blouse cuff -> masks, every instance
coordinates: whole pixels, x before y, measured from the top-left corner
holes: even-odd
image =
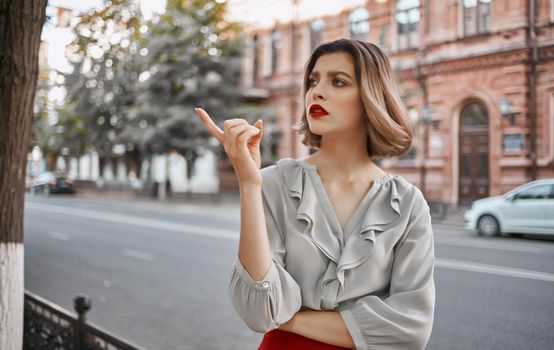
[[[358,324],[355,319],[352,313],[351,309],[345,309],[343,310],[339,310],[339,312],[344,321],[345,325],[351,336],[355,345],[355,350],[366,350],[368,349],[361,331]]]
[[[240,278],[250,286],[258,290],[269,290],[271,285],[275,283],[278,279],[278,273],[277,269],[273,260],[271,262],[268,270],[260,281],[254,280],[241,263],[239,258],[237,258],[234,267]]]

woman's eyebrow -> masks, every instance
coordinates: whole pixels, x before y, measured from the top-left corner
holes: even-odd
[[[348,78],[353,79],[350,75],[343,71],[330,71],[326,74],[329,76],[333,76],[341,74],[347,77]],[[317,71],[311,71],[313,72],[309,75],[312,76],[318,76],[321,74]]]

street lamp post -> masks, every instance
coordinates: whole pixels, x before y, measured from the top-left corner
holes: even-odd
[[[426,195],[426,172],[425,161],[428,155],[429,131],[429,125],[432,121],[432,110],[429,105],[426,104],[422,109],[421,113],[424,131],[423,139],[422,159],[420,169],[420,188],[423,194]],[[426,91],[424,93],[426,96]],[[424,99],[427,101],[427,98]]]
[[[499,102],[498,105],[502,116],[507,118],[509,120],[510,124],[511,125],[515,125],[515,118],[519,112],[515,112],[510,109],[512,105],[511,101],[504,97],[502,97]]]
[[[298,19],[299,15],[298,10],[300,0],[292,0],[293,12],[291,23],[291,59],[290,72],[291,86],[290,117],[290,121],[292,125],[296,119],[297,106],[298,90],[296,80],[295,64],[297,60],[297,33]],[[297,154],[297,133],[293,132],[291,136],[292,149],[291,152],[293,157],[296,158]]]

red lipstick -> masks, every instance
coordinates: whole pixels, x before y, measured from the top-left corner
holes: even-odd
[[[309,109],[309,115],[314,118],[317,118],[322,117],[328,115],[328,113],[321,105],[317,104],[312,104]]]

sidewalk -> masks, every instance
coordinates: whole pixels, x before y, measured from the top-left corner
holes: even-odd
[[[83,189],[77,191],[73,198],[90,202],[104,202],[128,204],[145,209],[164,212],[168,211],[185,214],[201,214],[211,210],[215,211],[221,216],[233,221],[240,219],[240,200],[239,193],[203,194],[183,194],[179,193],[168,196],[164,200],[160,200],[154,197],[143,195],[139,195],[132,191],[103,190],[91,189]]]
[[[97,199],[97,198],[130,201],[152,202],[161,203],[191,204],[200,205],[212,205],[216,204],[227,205],[239,205],[240,200],[240,196],[238,192],[217,193],[213,194],[193,193],[175,193],[167,194],[165,199],[161,200],[155,197],[146,195],[138,194],[136,192],[128,190],[123,191],[113,190],[89,189],[78,189],[75,196],[78,198],[88,199],[86,198]]]

